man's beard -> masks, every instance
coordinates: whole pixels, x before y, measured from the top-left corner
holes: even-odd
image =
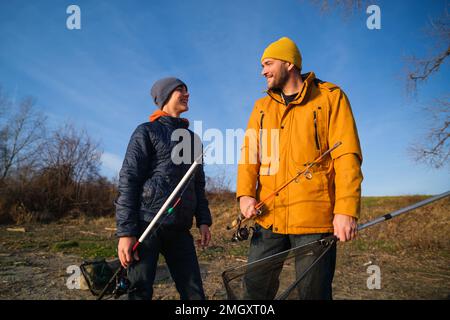
[[[282,90],[286,83],[287,83],[289,76],[288,71],[282,68],[281,67],[279,75],[276,79],[274,76],[274,79],[271,85],[269,85],[269,89],[274,90]]]

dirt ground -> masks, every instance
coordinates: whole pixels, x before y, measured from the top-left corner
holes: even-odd
[[[450,299],[450,199],[447,198],[361,232],[357,240],[347,243],[339,243],[336,272],[333,285],[334,299]],[[116,240],[114,234],[114,221],[113,217],[103,218],[69,217],[62,220],[46,224],[0,225],[0,299],[21,299],[44,300],[64,299],[89,300],[95,298],[88,290],[68,289],[67,284],[70,275],[67,271],[68,266],[79,266],[83,261],[100,257],[114,259],[116,252]],[[246,262],[248,242],[232,243],[230,239],[232,232],[225,230],[238,211],[230,196],[211,199],[211,208],[214,218],[214,224],[212,228],[213,240],[209,248],[197,250],[207,299],[226,299],[226,294],[220,274],[226,269]],[[363,199],[361,222],[365,221],[421,200],[423,196],[406,196],[402,197],[371,197]],[[161,261],[155,285],[155,299],[179,299],[165,264]],[[378,266],[381,273],[380,289],[368,289],[369,266]],[[193,229],[194,238],[198,239],[198,231]]]

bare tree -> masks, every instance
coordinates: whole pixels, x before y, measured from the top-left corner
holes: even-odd
[[[30,97],[25,98],[17,105],[17,110],[6,94],[0,90],[0,182],[2,182],[14,172],[18,173],[23,168],[37,166],[40,160],[40,149],[45,137],[45,129],[46,117],[41,113],[35,110],[35,100]]]
[[[425,108],[426,113],[432,116],[429,127],[428,132],[423,139],[423,142],[415,144],[410,148],[410,152],[413,158],[418,162],[426,163],[436,168],[440,168],[448,164],[448,160],[450,149],[449,139],[450,135],[449,131],[450,116],[449,111],[450,101],[449,96],[437,99]],[[434,41],[435,45],[431,51],[432,53],[429,57],[420,59],[413,57],[408,59],[408,63],[409,69],[407,73],[407,79],[406,84],[407,88],[407,92],[417,97],[418,85],[423,83],[430,79],[433,74],[437,73],[447,60],[450,55],[450,22],[448,10],[446,8],[442,17],[430,21],[430,26],[427,32]]]
[[[67,124],[54,132],[51,138],[46,142],[45,149],[45,158],[44,162],[46,168],[60,168],[63,181],[73,181],[77,189],[77,198],[79,198],[82,182],[92,180],[98,178],[101,164],[100,158],[102,153],[99,149],[99,143],[92,140],[85,130],[79,131],[74,128],[71,124]]]
[[[11,102],[8,96],[4,91],[1,85],[0,86],[0,119],[2,119],[7,110],[9,110],[11,106]]]
[[[49,220],[58,218],[68,213],[76,212],[97,215],[107,214],[113,211],[113,200],[116,193],[116,187],[99,174],[101,153],[99,149],[99,143],[94,141],[85,130],[78,130],[68,123],[47,136],[46,131],[46,117],[35,109],[35,100],[29,97],[22,100],[16,105],[0,86],[0,221],[20,221],[24,219]]]
[[[214,193],[231,192],[230,184],[231,184],[229,171],[227,173],[227,168],[223,166],[221,167],[219,166],[217,171],[215,175],[213,177],[207,176],[206,177],[206,191],[209,193]]]
[[[414,68],[414,70],[408,72],[407,79],[407,83],[408,91],[415,93],[419,82],[423,82],[429,78],[433,73],[437,72],[446,59],[450,54],[450,44],[446,49],[433,56],[429,58],[423,59],[418,59],[413,56],[410,60],[410,67]]]
[[[431,78],[434,74],[438,73],[450,55],[450,19],[448,9],[450,4],[446,3],[442,16],[438,18],[430,19],[430,26],[426,29],[426,33],[434,41],[434,46],[429,50],[430,54],[426,57],[418,58],[413,56],[406,59],[407,70],[406,73],[406,84],[407,92],[417,98],[418,86]],[[449,135],[449,129],[448,124],[450,120],[448,109],[449,101],[448,97],[443,97],[436,99],[425,109],[426,115],[431,114],[433,119],[428,126],[428,132],[424,137],[422,142],[414,143],[409,149],[411,156],[418,162],[426,163],[436,168],[442,167],[448,163],[449,145],[448,141]],[[355,12],[365,8],[370,2],[363,0],[308,0],[312,3],[318,5],[322,13],[328,13],[339,8],[343,8],[344,14],[347,17]]]
[[[437,19],[431,19],[430,24],[426,32],[434,42],[434,48],[431,50],[432,54],[426,58],[417,58],[414,56],[407,59],[409,67],[407,74],[407,88],[410,93],[416,93],[418,84],[422,83],[431,77],[431,75],[439,71],[440,67],[443,65],[450,53],[450,19],[448,11],[446,9],[443,16]]]
[[[409,152],[415,161],[426,163],[436,168],[442,167],[448,163],[450,152],[450,139],[449,141],[450,133],[450,104],[449,100],[436,99],[436,100],[432,107],[429,106],[424,108],[426,113],[430,116],[429,123],[430,123],[427,135],[422,142],[415,144],[409,148]]]

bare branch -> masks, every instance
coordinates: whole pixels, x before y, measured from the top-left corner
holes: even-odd
[[[430,117],[428,127],[428,132],[419,143],[414,143],[409,149],[409,151],[415,161],[425,163],[437,169],[449,164],[450,145],[449,141],[450,133],[449,129],[450,119],[450,104],[447,96],[445,99],[435,100],[435,102],[424,110],[424,114]],[[434,48],[430,51],[434,52],[431,57],[423,59],[409,58],[409,70],[406,77],[407,92],[416,96],[418,85],[426,81],[431,78],[433,74],[437,73],[447,60],[450,55],[450,21],[448,11],[446,7],[442,16],[436,19],[430,19],[430,25],[427,30],[428,36],[434,39]]]
[[[64,167],[66,166],[70,168],[71,179],[77,184],[99,175],[100,165],[101,151],[99,151],[99,143],[92,140],[85,130],[78,132],[70,123],[55,131],[52,138],[46,143],[46,156],[45,161],[46,167]]]
[[[23,167],[33,165],[39,161],[40,156],[39,149],[45,137],[45,125],[46,119],[43,114],[34,110],[35,102],[33,98],[29,97],[22,100],[16,112],[12,112],[1,124],[0,131],[1,140],[0,145],[0,180],[3,180],[10,175],[13,169],[17,172]],[[8,97],[0,99],[3,106],[11,107],[12,104]]]
[[[412,64],[415,69],[414,71],[408,73],[407,78],[408,76],[408,87],[409,91],[415,92],[417,90],[417,86],[418,82],[421,82],[426,80],[434,73],[438,71],[440,67],[444,62],[447,57],[450,56],[450,44],[447,49],[433,57],[429,59],[417,60],[419,59],[412,58],[413,63]]]
[[[425,108],[425,113],[430,115],[430,129],[424,138],[422,143],[417,143],[410,148],[409,151],[415,161],[428,164],[436,168],[440,168],[449,164],[450,148],[450,101],[441,99],[440,100],[436,100],[434,104]]]
[[[445,9],[443,16],[439,18],[430,20],[430,25],[427,29],[427,34],[432,38],[434,38],[435,45],[433,51],[435,52],[431,57],[419,59],[413,56],[407,59],[409,66],[406,78],[407,92],[410,93],[416,94],[418,84],[425,81],[430,78],[431,75],[439,71],[440,67],[444,64],[447,58],[450,54],[450,19],[448,11]]]

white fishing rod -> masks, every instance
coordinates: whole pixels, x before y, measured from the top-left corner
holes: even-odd
[[[202,159],[204,152],[202,152],[194,161],[186,173],[160,209],[145,230],[138,240],[133,246],[131,255],[133,255],[137,250],[139,246],[145,239],[153,228],[163,213],[171,214],[176,206],[180,201],[182,196],[185,191],[187,186],[194,174],[197,167],[202,163]],[[116,298],[121,294],[128,290],[129,282],[125,277],[120,277],[117,281],[116,278],[121,274],[127,270],[122,266],[120,266],[113,275],[99,295],[97,300],[101,300],[110,286],[115,279],[116,281],[116,287],[113,292]],[[180,194],[178,198],[172,207],[169,207],[170,205],[178,194]]]
[[[173,206],[169,208],[170,205],[173,201],[181,189],[186,186],[190,179],[194,173],[195,169],[201,164],[203,153],[201,153],[194,161],[184,176],[170,195],[164,203],[163,205],[147,227],[143,233],[133,247],[133,254],[137,250],[138,246],[143,242],[157,222],[161,215],[167,211],[168,211],[168,214],[172,213],[174,207],[178,204],[181,199],[182,193],[184,193],[185,189],[183,191]]]

